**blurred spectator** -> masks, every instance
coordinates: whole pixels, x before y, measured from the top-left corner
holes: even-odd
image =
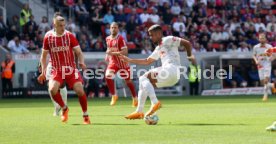
[[[129,20],[126,25],[126,29],[129,34],[130,34],[135,30],[136,26],[140,25],[139,24],[135,19],[135,16],[131,15]]]
[[[29,53],[29,50],[25,47],[24,46],[19,39],[19,37],[15,36],[14,39],[10,40],[8,44],[8,48],[10,49],[11,53],[18,54],[24,54]]]
[[[261,27],[263,30],[266,30],[266,28],[264,24],[264,23],[261,22],[261,18],[257,18],[257,20],[255,24],[255,28],[256,32],[259,32],[260,30]]]
[[[249,81],[253,87],[258,87],[260,83],[259,82],[260,79],[259,78],[258,71],[255,65],[252,65],[250,70],[248,71]]]
[[[7,34],[6,36],[8,41],[12,40],[15,36],[19,37],[19,33],[16,29],[16,26],[14,25],[13,24],[10,28],[10,29]]]
[[[144,9],[143,13],[141,13],[139,17],[140,17],[142,23],[144,23],[149,20],[147,19],[151,16],[147,13],[147,9]]]
[[[151,41],[145,40],[143,44],[143,48],[142,49],[141,54],[145,54],[150,55],[152,52],[152,46],[150,42]]]
[[[182,18],[180,17],[178,17],[177,21],[173,23],[173,28],[174,32],[186,32],[186,28]],[[182,27],[182,31],[180,31],[180,27]]]
[[[173,6],[171,8],[171,13],[176,16],[178,16],[180,14],[181,10],[180,6],[179,6],[178,2],[175,2]]]
[[[19,17],[16,15],[12,16],[12,17],[11,21],[8,21],[8,26],[10,27],[14,25],[17,32],[20,32],[21,28],[20,27]]]
[[[146,0],[136,0],[137,2],[137,6],[142,9],[144,9],[148,7],[148,2],[147,4]]]
[[[99,35],[101,31],[101,27],[103,20],[102,16],[100,12],[99,8],[95,8],[95,10],[93,12],[91,16],[91,20],[90,18],[91,22],[90,28],[92,31],[93,35],[99,36],[97,35]]]
[[[108,24],[112,24],[110,23],[114,22],[114,15],[113,17],[112,13],[110,9],[107,14],[105,14],[103,19],[103,23]]]
[[[165,24],[171,24],[171,23],[173,16],[170,10],[171,9],[166,9],[165,13],[163,13],[163,20]]]
[[[3,16],[1,14],[0,16],[0,45],[3,45],[5,39],[3,38],[5,38],[7,33],[8,27],[4,22],[3,20]]]
[[[215,32],[212,33],[211,38],[212,42],[220,42],[222,39],[222,33],[220,32],[220,28],[216,28]]]
[[[153,23],[158,24],[160,19],[159,15],[157,14],[157,10],[153,9],[153,13],[149,15],[151,16],[148,17],[150,17]]]
[[[78,0],[78,2],[76,6],[75,5],[75,10],[77,19],[81,26],[82,25],[87,24],[88,19],[89,17],[89,13],[86,8],[85,5],[84,5],[82,0]]]
[[[237,46],[232,43],[230,43],[228,44],[226,50],[227,48],[227,52],[238,52]]]
[[[13,75],[15,72],[15,63],[12,59],[12,58],[11,54],[7,53],[9,54],[6,54],[6,60],[1,63],[1,67],[0,72],[2,73],[1,77],[2,81],[2,88],[3,92],[5,92],[14,88],[13,87],[12,81]]]
[[[89,42],[88,38],[85,34],[81,34],[79,40],[79,44],[81,45],[82,51],[87,52],[89,51]]]
[[[48,22],[48,20],[46,16],[44,16],[43,15],[42,20],[38,27],[39,31],[41,31],[43,34],[44,36],[45,32],[44,34],[46,27],[50,28],[50,26]]]
[[[232,79],[229,74],[230,73],[226,73],[228,74],[226,79],[225,79],[227,83],[228,84],[233,88],[237,88],[238,86],[242,87],[246,87],[247,86],[247,82],[242,76],[236,69],[238,68],[234,67],[232,69]]]
[[[265,19],[266,17],[266,22],[270,22],[274,20],[275,22],[276,17],[274,13],[273,15],[273,10],[269,10],[269,11],[268,15],[266,15]]]
[[[26,26],[24,25],[29,22],[30,18],[30,17],[32,14],[32,12],[30,8],[29,9],[29,4],[27,3],[25,4],[24,4],[23,8],[20,13],[20,26],[22,27]]]
[[[267,32],[276,32],[276,21],[275,23],[276,19],[276,18],[271,19],[271,22],[268,23],[266,29]],[[273,31],[272,29],[273,26]]]
[[[239,52],[249,52],[249,50],[248,45],[244,42],[242,42],[241,41],[240,46],[237,50]]]
[[[115,18],[114,18],[116,22],[117,22],[121,23],[126,21],[126,16],[123,12],[123,9],[119,9],[118,13],[116,15],[115,13]]]
[[[121,0],[116,0],[116,4],[114,5],[113,6],[113,11],[115,15],[116,15],[122,12],[119,11],[123,11],[124,7],[122,3],[121,4]]]
[[[23,29],[28,30],[29,30],[29,27],[32,26],[32,27],[35,32],[38,28],[38,25],[37,24],[34,20],[34,16],[32,15],[31,14],[29,22],[26,23],[24,27],[26,27]],[[26,33],[26,32],[27,31],[23,32]]]
[[[122,35],[123,39],[124,37],[125,42],[129,41],[127,39],[127,32],[124,25],[120,25],[119,28],[119,34]]]
[[[21,40],[22,45],[28,49],[29,51],[33,51],[38,50],[36,46],[35,45],[34,41],[30,39],[29,35],[25,34],[27,35],[25,35],[23,40]]]

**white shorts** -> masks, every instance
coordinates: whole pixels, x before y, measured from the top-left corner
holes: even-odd
[[[51,63],[48,63],[46,70],[46,80],[49,80],[51,77],[52,66]]]
[[[174,86],[179,80],[178,76],[179,72],[180,72],[178,67],[174,65],[168,65],[164,66],[152,69],[147,72],[148,73],[154,73],[154,74],[156,77],[157,81],[156,86],[159,88],[163,87],[167,87]]]
[[[271,72],[271,66],[265,66],[263,67],[259,69],[258,68],[258,72],[260,80],[264,80],[267,76],[270,80]]]

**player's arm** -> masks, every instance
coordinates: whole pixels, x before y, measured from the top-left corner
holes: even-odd
[[[156,60],[152,58],[142,59],[133,59],[128,57],[124,55],[120,55],[120,57],[123,61],[136,64],[139,65],[149,65],[156,61]]]
[[[106,54],[111,55],[127,55],[128,53],[128,52],[127,48],[126,48],[122,49],[123,50],[116,52],[111,51],[113,50],[107,49]]]
[[[191,43],[187,40],[181,38],[180,43],[181,46],[184,46],[185,50],[186,48],[187,56],[188,60],[190,60],[194,59],[194,56],[192,54],[192,47]]]
[[[255,49],[257,48],[253,47],[253,59],[256,65],[258,65],[258,61],[256,56],[257,56],[256,50]]]
[[[46,75],[45,74],[47,65],[47,56],[49,52],[50,51],[42,49],[42,52],[40,60],[42,70],[42,74]]]
[[[80,46],[76,46],[76,48],[75,46],[73,50],[75,54],[78,59],[79,64],[80,66],[83,70],[87,68],[86,67],[84,60],[84,56],[81,50]]]
[[[46,78],[46,74],[47,60],[47,56],[49,52],[47,51],[49,50],[42,49],[42,53],[40,59],[41,67],[42,71],[41,69],[41,74],[39,75],[37,79],[40,84],[43,84],[45,82]]]

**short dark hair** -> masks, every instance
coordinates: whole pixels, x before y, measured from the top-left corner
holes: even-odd
[[[148,30],[148,32],[153,31],[162,31],[162,27],[160,25],[156,24],[154,25],[152,25]]]
[[[54,18],[58,17],[59,16],[63,17],[64,16],[60,13],[62,12],[55,12],[54,14]]]

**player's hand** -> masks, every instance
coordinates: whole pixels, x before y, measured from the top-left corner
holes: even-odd
[[[194,55],[190,55],[192,56],[188,56],[187,59],[190,61],[196,60],[195,59]]]
[[[46,81],[46,77],[45,74],[41,73],[37,79],[40,84],[42,84]]]
[[[83,71],[84,70],[88,68],[87,67],[86,64],[82,63],[79,63],[79,65]]]
[[[119,57],[122,61],[127,62],[131,61],[129,60],[131,59],[126,56],[121,54],[120,53]]]

